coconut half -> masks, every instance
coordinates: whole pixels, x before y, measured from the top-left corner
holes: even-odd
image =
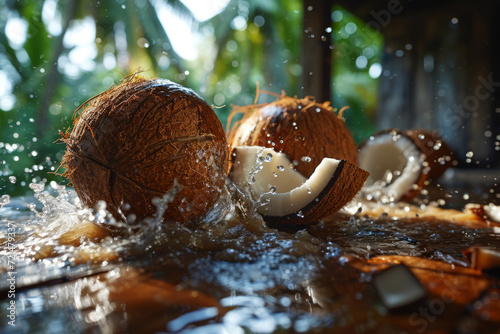
[[[359,164],[360,168],[367,170],[370,174],[362,190],[368,199],[373,199],[385,203],[411,199],[423,185],[427,177],[427,169],[424,165],[424,155],[411,138],[396,130],[386,132],[382,132],[374,135],[360,145],[358,156]]]
[[[324,158],[308,179],[296,170],[286,154],[277,152],[272,149],[258,146],[240,146],[233,149],[232,165],[230,177],[235,183],[244,188],[249,188],[252,196],[259,204],[258,212],[265,216],[266,221],[279,223],[284,222],[288,224],[308,224],[326,217],[335,213],[351,200],[361,188],[369,174],[348,161]]]

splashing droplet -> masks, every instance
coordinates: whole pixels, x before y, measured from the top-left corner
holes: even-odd
[[[10,196],[8,195],[4,195],[0,197],[0,208],[1,208],[5,205],[9,203],[10,203]]]

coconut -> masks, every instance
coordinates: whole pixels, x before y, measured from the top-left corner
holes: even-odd
[[[243,119],[228,133],[228,140],[232,150],[238,146],[259,146],[272,148],[277,152],[285,152],[294,165],[296,170],[306,177],[309,178],[325,157],[346,160],[357,165],[357,148],[351,133],[342,119],[342,113],[336,114],[328,102],[320,104],[310,97],[300,99],[289,97],[283,97],[271,103],[235,108],[232,113],[245,112]]]
[[[66,169],[65,173],[82,202],[91,207],[101,200],[106,203],[108,211],[118,219],[134,220],[156,215],[157,208],[152,204],[153,198],[160,198],[178,184],[180,190],[168,206],[163,218],[182,222],[195,221],[205,214],[218,199],[228,162],[228,147],[223,128],[215,113],[205,101],[191,90],[165,79],[148,79],[134,76],[87,101],[71,132],[63,136],[67,148],[63,159]]]
[[[232,156],[232,166],[229,177],[243,188],[248,188],[253,198],[259,203],[258,212],[262,214],[265,220],[272,223],[294,225],[305,225],[322,219],[335,213],[350,201],[361,188],[368,175],[368,173],[346,160],[338,160],[330,158],[324,158],[309,178],[298,172],[286,154],[277,152],[272,149],[258,146],[241,146],[234,149]]]
[[[423,187],[429,177],[438,178],[446,169],[452,165],[452,154],[445,142],[440,139],[436,132],[420,130],[409,130],[404,132],[396,129],[391,129],[379,132],[371,136],[360,145],[358,157],[360,167],[366,170],[371,174],[362,190],[368,197],[385,203],[399,201],[410,201]]]

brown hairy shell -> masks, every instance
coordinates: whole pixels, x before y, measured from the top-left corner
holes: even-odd
[[[88,206],[93,206],[100,200],[107,202],[107,208],[117,219],[123,219],[131,212],[139,219],[155,215],[157,209],[152,203],[153,198],[160,197],[173,188],[175,179],[182,188],[164,214],[164,219],[185,222],[198,220],[216,202],[219,196],[228,162],[228,147],[223,128],[215,113],[207,103],[191,90],[165,79],[146,79],[135,76],[90,100],[76,121],[70,134],[63,137],[67,147],[63,160],[66,167],[65,173],[81,200]]]
[[[272,148],[276,151],[286,153],[292,162],[297,162],[296,169],[307,178],[311,176],[315,169],[325,157],[346,160],[357,165],[357,146],[349,130],[340,116],[337,116],[328,102],[320,104],[310,97],[300,99],[289,97],[283,97],[276,101],[268,104],[243,107],[233,110],[233,113],[238,112],[242,109],[246,111],[242,120],[228,133],[228,141],[232,150],[237,146],[261,146]]]
[[[429,168],[428,177],[432,179],[437,179],[449,168],[453,166],[454,155],[451,149],[447,144],[440,136],[437,131],[420,129],[411,129],[404,132],[407,136],[411,137],[414,142],[420,149],[425,156],[425,160]]]

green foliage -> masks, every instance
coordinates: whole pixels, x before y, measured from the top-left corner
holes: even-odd
[[[375,31],[369,31],[365,23],[339,6],[334,6],[332,14],[333,21],[332,30],[332,35],[335,46],[333,64],[333,103],[337,106],[349,105],[350,109],[345,112],[346,123],[353,133],[355,139],[358,143],[366,138],[375,131],[374,121],[373,119],[377,105],[377,96],[378,82],[377,77],[371,77],[369,73],[370,67],[381,63],[380,57],[383,45],[383,35]],[[363,64],[366,60],[366,66],[358,66]],[[357,66],[358,57],[362,57],[359,61]]]
[[[261,89],[270,91],[279,94],[283,90],[288,96],[297,94],[300,75],[300,47],[302,19],[301,0],[280,0],[274,1],[258,0],[246,2],[233,1],[234,7],[230,22],[225,14],[217,16],[209,22],[214,28],[218,53],[215,63],[214,70],[209,76],[207,87],[208,100],[215,104],[224,106],[218,113],[224,125],[232,105],[247,105],[253,103],[258,84]],[[243,29],[235,28],[237,20],[243,20],[245,24]],[[273,96],[267,96],[267,100],[274,100]],[[259,101],[266,101],[265,96]],[[214,100],[210,100],[210,96],[214,96]]]

